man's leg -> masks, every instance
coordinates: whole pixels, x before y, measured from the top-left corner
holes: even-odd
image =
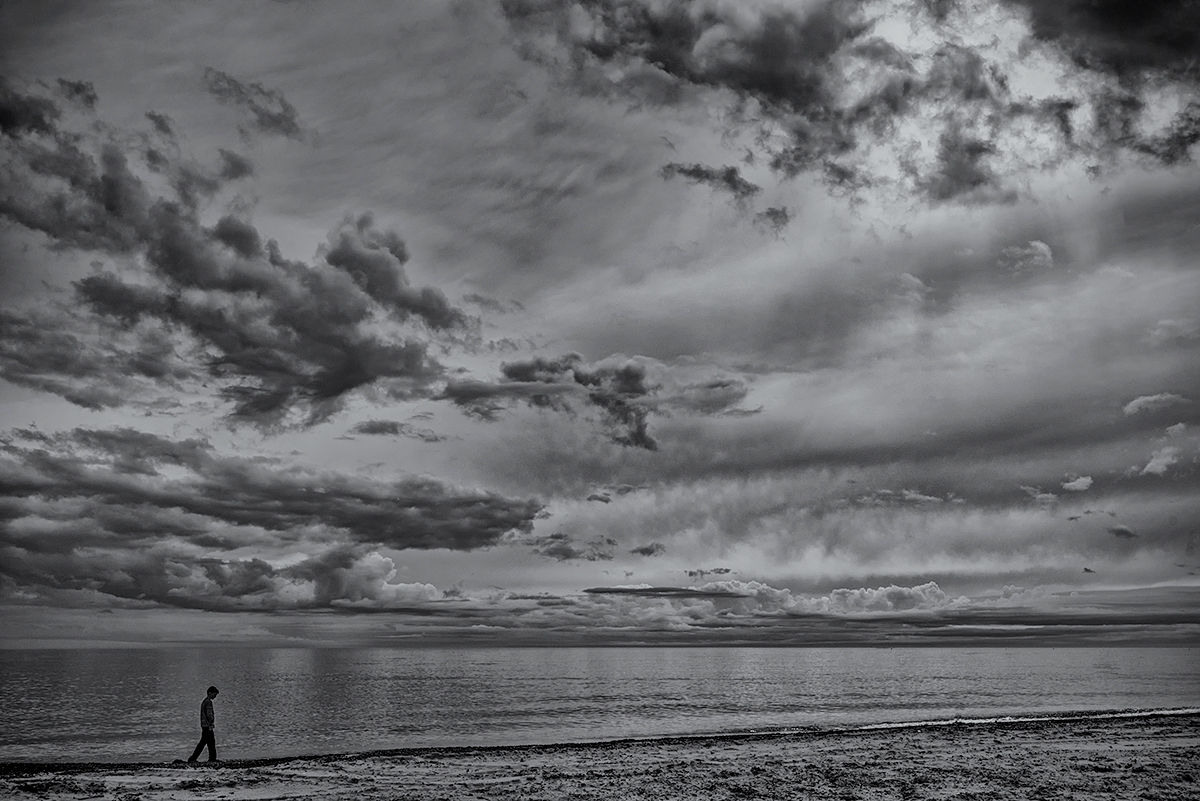
[[[207,729],[202,729],[202,735],[191,756],[188,761],[191,762],[196,762],[201,752],[206,744],[207,739],[211,731]]]
[[[208,752],[208,761],[217,761],[217,756],[215,740],[215,731],[212,729],[205,729],[205,735],[207,740]]]

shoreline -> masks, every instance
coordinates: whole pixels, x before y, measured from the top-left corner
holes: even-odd
[[[1118,716],[924,724],[887,728],[770,732],[533,745],[449,746],[227,761],[214,766],[154,763],[0,763],[0,796],[24,799],[53,797],[72,801],[112,795],[158,801],[211,797],[216,790],[229,801],[250,801],[261,798],[330,801],[361,798],[458,799],[575,799],[601,801],[640,798],[784,798],[840,799],[929,798],[976,794],[1006,801],[1038,796],[1104,798],[1200,798],[1200,711],[1164,710]]]
[[[664,744],[735,740],[754,741],[784,738],[814,738],[950,727],[1020,727],[1072,722],[1137,720],[1161,718],[1195,718],[1200,729],[1200,707],[1180,707],[1176,708],[1089,710],[1025,715],[1008,715],[989,717],[939,718],[923,720],[886,722],[846,726],[803,726],[768,729],[637,736],[595,740],[571,740],[537,743],[511,743],[464,745],[426,745],[338,752],[311,753],[219,760],[219,768],[265,767],[299,761],[324,762],[342,760],[415,756],[449,756],[479,752],[515,752],[545,749],[600,749],[650,743]],[[0,759],[0,777],[36,772],[51,773],[67,773],[109,769],[143,769],[179,766],[179,761],[132,761],[44,762]]]

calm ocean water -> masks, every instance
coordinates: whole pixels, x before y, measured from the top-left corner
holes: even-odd
[[[450,649],[265,649],[235,648],[0,651],[0,761],[153,761],[187,757],[198,736],[198,706],[209,683],[222,688],[216,703],[219,756],[230,759],[422,746],[536,743],[812,727],[825,728],[896,722],[1128,709],[1200,708],[1200,649],[1077,648],[971,649],[929,648],[645,648]]]

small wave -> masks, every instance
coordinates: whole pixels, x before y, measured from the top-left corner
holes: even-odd
[[[1051,722],[1148,718],[1170,716],[1183,716],[1200,714],[1200,707],[1102,710],[1070,711],[1024,715],[1002,715],[983,717],[960,717],[872,723],[848,726],[824,727],[820,726],[796,727],[740,732],[728,732],[726,736],[737,736],[747,734],[779,734],[826,733],[830,734],[938,727],[962,725],[978,725]]]
[[[927,727],[955,725],[980,725],[1000,723],[1029,723],[1063,721],[1102,720],[1200,714],[1200,708],[1163,708],[1146,710],[1141,709],[1067,712],[1038,715],[1014,716],[1014,715],[966,718],[960,717],[944,719],[867,724],[849,729],[853,731],[867,731],[900,728]]]

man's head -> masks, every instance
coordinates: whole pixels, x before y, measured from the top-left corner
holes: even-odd
[[[213,699],[219,694],[219,690],[214,686],[210,686],[207,691],[208,698]]]

